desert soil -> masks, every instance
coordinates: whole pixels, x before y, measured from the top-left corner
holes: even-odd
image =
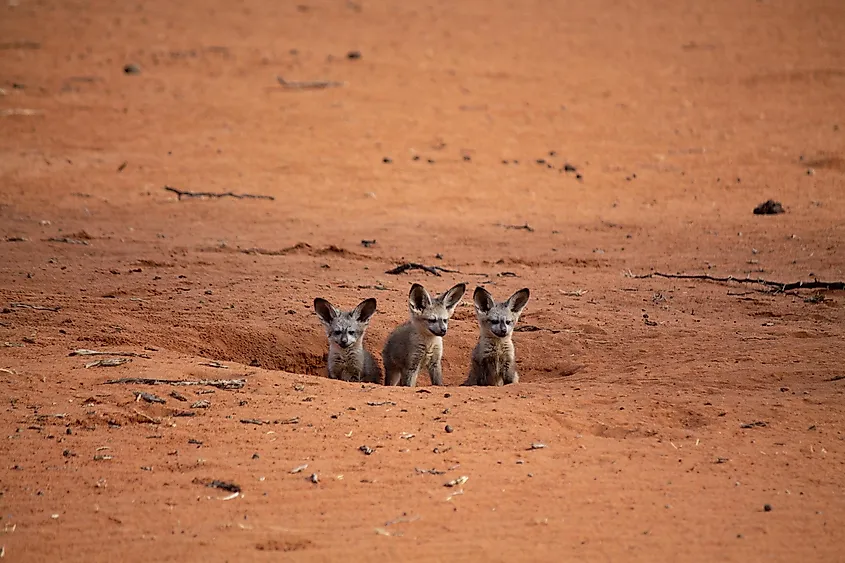
[[[537,2],[490,1],[374,2],[355,0],[138,2],[10,0],[0,7],[0,383],[1,397],[0,545],[8,561],[371,561],[841,561],[844,546],[845,294],[832,289],[774,292],[755,284],[638,276],[655,272],[762,278],[780,282],[845,280],[845,2],[772,0]],[[379,304],[365,344],[377,354],[390,330],[407,318],[407,292],[413,281],[439,292],[462,280],[470,287],[445,337],[445,387],[394,388],[330,381],[325,376],[327,342],[311,306],[318,295],[347,308],[372,295]],[[500,300],[524,286],[533,293],[515,338],[521,383],[500,388],[461,388],[477,333],[470,293],[481,283]],[[121,378],[244,381],[240,389],[105,382]],[[266,195],[275,199],[179,198],[164,189]],[[457,271],[385,273],[406,260]],[[783,215],[754,215],[751,209],[770,198],[783,203]],[[335,82],[325,88],[283,88],[276,79]],[[120,366],[85,366],[131,351]],[[213,480],[235,483],[241,494],[206,486]],[[108,352],[106,356],[70,356],[77,348]],[[141,391],[166,401],[148,403]]]

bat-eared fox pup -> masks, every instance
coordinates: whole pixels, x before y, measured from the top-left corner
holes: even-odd
[[[329,341],[328,368],[329,378],[352,382],[381,383],[381,371],[373,355],[363,348],[363,339],[370,320],[376,310],[377,304],[376,299],[370,298],[363,301],[351,312],[341,311],[323,298],[315,298],[314,308],[324,327]]]
[[[422,285],[414,283],[409,292],[410,320],[395,329],[386,342],[382,354],[385,370],[385,385],[398,385],[414,387],[421,369],[425,367],[430,375],[432,385],[443,385],[441,361],[443,348],[442,337],[446,334],[449,320],[466,290],[466,285],[461,282],[433,299]]]
[[[473,297],[480,331],[478,342],[472,353],[469,377],[464,385],[500,386],[504,384],[517,383],[519,378],[516,368],[515,353],[512,341],[512,333],[521,313],[529,299],[529,289],[525,288],[516,292],[504,302],[496,303],[491,294],[484,288],[476,287]]]

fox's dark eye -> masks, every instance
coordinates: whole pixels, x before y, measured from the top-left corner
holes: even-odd
[[[437,322],[437,319],[435,318],[430,318],[429,317],[428,322],[432,323]]]
[[[512,320],[508,320],[504,322],[507,324],[505,325],[512,325],[513,323],[513,321]]]
[[[341,333],[341,331],[339,330],[334,330],[333,333],[334,336],[339,336]]]

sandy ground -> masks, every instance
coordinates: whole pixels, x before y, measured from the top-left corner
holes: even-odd
[[[656,272],[761,277],[779,282],[845,279],[845,5],[838,0],[515,2],[234,1],[144,2],[10,0],[0,7],[0,383],[1,395],[0,548],[8,561],[373,561],[842,561],[845,506],[843,423],[845,296],[841,290],[770,292],[756,285],[636,276]],[[348,308],[373,295],[380,305],[365,342],[377,353],[390,330],[407,317],[407,292],[413,281],[439,292],[461,280],[470,288],[445,338],[445,387],[394,388],[329,381],[325,376],[326,341],[311,305],[319,295]],[[526,285],[533,293],[515,336],[521,384],[495,389],[462,387],[477,332],[470,295],[482,283],[500,300]],[[124,377],[244,380],[241,389],[104,383]],[[85,368],[98,357],[68,356],[79,348],[137,354],[121,366]],[[165,185],[182,190],[263,194],[276,199],[178,199]],[[406,260],[459,271],[441,275],[384,273]],[[344,85],[322,89],[283,89],[276,76],[292,81],[332,80]],[[760,217],[751,209],[771,197],[783,203],[787,213]],[[241,495],[205,486],[214,479],[238,484]],[[140,391],[156,394],[165,404],[135,400]]]

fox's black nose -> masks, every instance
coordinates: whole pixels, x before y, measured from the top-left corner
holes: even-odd
[[[438,327],[431,330],[434,335],[442,337],[446,335],[447,330],[444,326],[443,328]]]
[[[495,336],[499,337],[503,337],[507,335],[507,329],[505,328],[500,328],[496,327],[491,329],[491,331]]]

